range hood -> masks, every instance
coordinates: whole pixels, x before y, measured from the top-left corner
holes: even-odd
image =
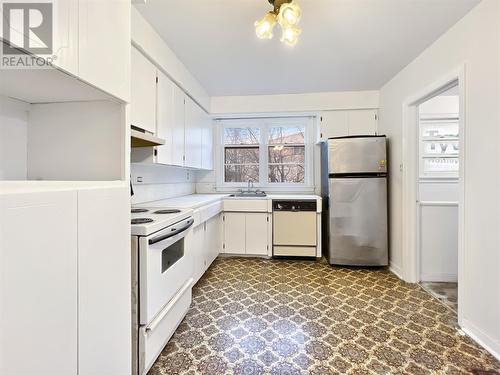
[[[136,148],[143,147],[147,147],[160,146],[165,144],[166,142],[165,140],[154,136],[148,133],[142,131],[136,130],[133,127],[131,130],[131,147]]]

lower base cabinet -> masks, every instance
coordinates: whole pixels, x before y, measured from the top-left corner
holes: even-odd
[[[269,251],[268,232],[269,234],[269,214],[262,212],[225,212],[223,219],[223,251],[225,254],[244,255],[254,255],[267,256]]]
[[[131,374],[131,329],[130,258],[127,251],[130,245],[129,204],[129,188],[123,187],[0,195],[0,374],[52,375]]]
[[[203,275],[220,253],[221,247],[221,232],[220,215],[217,215],[200,224],[193,229],[190,247],[193,260],[193,274],[194,283],[196,283]]]
[[[77,374],[77,320],[78,316],[77,283],[78,268],[77,256],[77,191],[72,191],[4,195],[0,197],[0,374],[43,374],[66,375]]]

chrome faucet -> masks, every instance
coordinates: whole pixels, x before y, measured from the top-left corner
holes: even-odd
[[[250,193],[254,186],[254,184],[252,180],[248,179],[247,184],[248,182],[247,192]]]

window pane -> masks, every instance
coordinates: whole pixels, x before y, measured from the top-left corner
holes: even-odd
[[[281,127],[273,127],[269,128],[269,144],[305,144],[305,126],[283,126]]]
[[[250,164],[254,163],[257,164],[259,163],[259,147],[243,147],[245,148],[237,147],[225,147],[225,164]]]
[[[228,145],[235,145],[256,144],[260,143],[260,128],[224,128],[224,143]]]
[[[269,163],[275,163],[284,164],[288,163],[297,164],[305,164],[305,146],[277,146],[279,145],[269,147]]]
[[[269,183],[304,183],[305,180],[304,165],[269,165]]]
[[[259,181],[259,165],[225,165],[225,182],[246,182],[249,180],[255,182]]]

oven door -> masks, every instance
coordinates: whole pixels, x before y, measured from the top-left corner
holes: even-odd
[[[139,257],[139,275],[140,311],[139,316],[141,325],[147,325],[152,321],[192,276],[192,262],[189,258],[189,252],[185,252],[185,238],[193,223],[193,218],[182,221],[150,236],[141,238]]]

